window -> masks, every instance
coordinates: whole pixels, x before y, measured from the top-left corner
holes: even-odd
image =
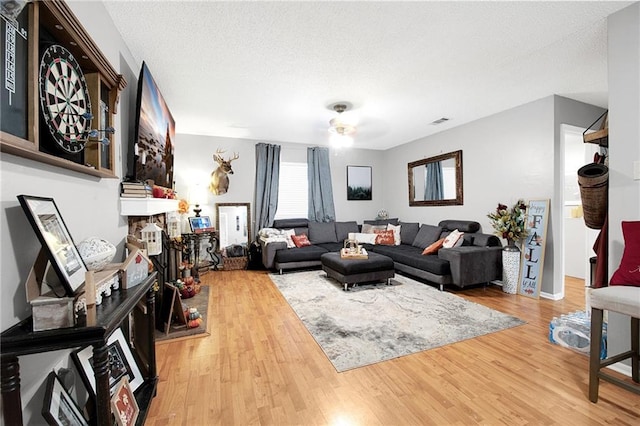
[[[296,163],[280,162],[278,204],[275,219],[296,218],[308,218],[308,188],[307,163]]]

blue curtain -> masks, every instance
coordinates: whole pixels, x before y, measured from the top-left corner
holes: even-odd
[[[263,143],[258,143],[256,146],[256,171],[255,194],[254,207],[255,205],[255,232],[261,229],[272,225],[277,210],[278,200],[280,157],[281,146]]]
[[[329,156],[329,149],[322,147],[307,148],[308,178],[308,219],[312,221],[327,222],[335,220],[335,214]]]
[[[424,200],[440,200],[444,199],[444,187],[442,167],[441,162],[439,161],[426,164],[425,183],[425,189]]]

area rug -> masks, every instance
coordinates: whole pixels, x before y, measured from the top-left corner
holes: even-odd
[[[203,285],[200,292],[191,298],[186,299],[182,299],[182,305],[191,308],[196,308],[201,315],[202,321],[198,327],[192,328],[188,328],[186,324],[182,323],[174,317],[169,328],[169,332],[167,333],[157,330],[155,332],[155,337],[156,343],[179,338],[196,337],[204,337],[209,335],[207,326],[209,295],[209,286]]]
[[[392,279],[389,287],[383,283],[358,286],[346,292],[341,284],[330,278],[322,271],[307,271],[282,275],[270,274],[271,279],[337,370],[340,372],[469,339],[521,325],[526,323],[517,318],[469,301],[448,292],[442,292],[430,286],[399,275]]]

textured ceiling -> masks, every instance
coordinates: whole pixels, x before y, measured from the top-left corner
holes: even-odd
[[[606,17],[632,2],[308,2],[106,1],[105,6],[136,60],[146,62],[174,116],[178,133],[224,136],[268,141],[328,145],[328,122],[336,113],[326,107],[337,101],[349,101],[354,107],[342,115],[358,125],[354,147],[386,149],[550,95],[556,94],[600,106],[607,107]],[[451,120],[437,126],[429,123],[444,116]]]

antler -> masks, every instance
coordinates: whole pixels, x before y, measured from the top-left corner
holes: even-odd
[[[239,154],[234,152],[234,157],[229,159],[228,161],[230,162],[236,159],[239,159]]]
[[[213,156],[213,159],[217,162],[219,163],[224,161],[221,155],[219,154],[222,154],[227,151],[222,150],[219,148],[217,148],[216,152]]]

